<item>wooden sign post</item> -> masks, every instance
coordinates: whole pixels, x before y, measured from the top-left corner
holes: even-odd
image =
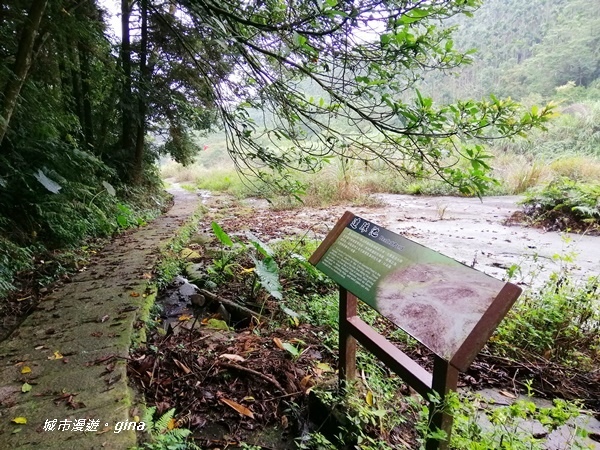
[[[426,399],[435,391],[443,401],[449,390],[456,390],[459,371],[466,370],[520,294],[522,289],[512,284],[500,281],[348,212],[346,212],[312,256],[309,261],[340,285],[339,368],[340,383],[355,379],[357,341],[376,356]],[[363,301],[435,353],[433,373],[429,372],[364,322],[357,316],[357,299]],[[453,418],[430,405],[430,428],[445,430],[447,438],[444,442],[431,439],[426,443],[426,450],[444,449],[448,447]]]

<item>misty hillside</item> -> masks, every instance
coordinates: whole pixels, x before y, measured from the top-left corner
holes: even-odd
[[[455,33],[455,44],[463,50],[478,49],[472,56],[473,63],[452,74],[444,76],[436,75],[426,79],[424,90],[429,93],[436,93],[439,99],[450,101],[457,98],[486,96],[491,92],[501,96],[510,96],[522,100],[532,94],[548,100],[556,94],[556,88],[572,82],[581,87],[597,87],[600,76],[600,5],[597,1],[579,0],[486,0],[483,5],[471,18],[462,16],[449,21],[458,28]]]

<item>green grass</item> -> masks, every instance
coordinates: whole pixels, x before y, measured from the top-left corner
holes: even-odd
[[[249,196],[252,194],[252,190],[244,184],[242,179],[238,173],[232,168],[214,168],[200,170],[196,179],[196,186],[201,189],[218,192],[224,192],[235,196],[241,198]]]
[[[166,244],[161,248],[159,260],[155,269],[157,273],[157,285],[159,289],[166,287],[178,275],[184,273],[186,263],[185,259],[180,256],[180,254],[187,244],[197,232],[200,218],[204,213],[204,209],[200,208],[187,220],[185,225],[179,228],[175,236]]]
[[[191,184],[182,184],[181,187],[185,190],[189,192],[196,192],[197,189],[195,185]]]
[[[571,280],[569,271],[552,276],[543,290],[527,292],[507,317],[492,340],[490,347],[495,353],[511,357],[521,355],[525,352],[543,356],[551,356],[554,362],[578,367],[584,370],[596,370],[600,355],[598,297],[598,277],[581,284]],[[338,448],[359,443],[363,449],[379,449],[402,448],[392,444],[391,436],[417,429],[409,438],[419,446],[427,435],[427,403],[402,395],[403,383],[370,353],[360,350],[357,356],[360,379],[343,393],[326,388],[316,389],[322,402],[340,412],[343,418],[343,434],[337,438],[316,432],[302,442],[300,448]],[[293,310],[299,316],[299,323],[293,323],[281,308],[276,307],[269,323],[260,332],[264,334],[275,327],[292,328],[307,323],[320,328],[315,330],[324,345],[335,352],[338,344],[338,294],[335,285],[306,262],[306,258],[313,253],[318,243],[304,239],[288,239],[272,245],[283,290],[283,298],[273,303]],[[558,401],[551,408],[537,408],[530,400],[501,408],[490,406],[480,399],[451,396],[449,402],[438,407],[450,408],[456,417],[453,444],[455,449],[474,450],[498,448],[500,442],[510,443],[513,450],[541,449],[543,444],[520,427],[520,420],[527,418],[541,421],[546,428],[550,429],[579,414],[579,408],[573,403]],[[173,257],[162,260],[168,265],[161,270],[164,280],[177,269],[176,256],[196,230],[190,223],[170,245],[167,253]],[[224,258],[223,253],[231,253],[231,264],[247,267],[249,253],[259,257],[255,247],[247,244],[235,248],[224,245],[215,258]],[[385,333],[390,327],[381,326],[378,314],[363,304],[360,309],[362,318]],[[212,277],[214,281],[230,286],[243,281],[241,271],[233,271],[228,278]],[[484,428],[474,417],[483,413],[492,424]],[[407,341],[406,335],[394,333],[395,342]],[[570,257],[564,256],[564,262],[571,263]]]
[[[598,370],[600,358],[600,310],[598,300],[600,293],[600,279],[596,276],[577,281],[572,279],[567,272],[553,274],[541,288],[525,292],[503,321],[491,340],[491,348],[496,353],[517,358],[530,354],[571,367],[577,367],[583,370]]]

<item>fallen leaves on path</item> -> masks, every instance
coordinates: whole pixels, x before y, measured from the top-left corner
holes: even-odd
[[[75,397],[79,394],[77,393],[68,393],[66,392],[53,399],[56,405],[63,403],[69,408],[72,409],[79,409],[87,407],[83,402],[79,402],[75,401]]]
[[[221,423],[233,432],[230,436],[243,440],[244,433],[267,424],[281,424],[289,403],[304,404],[308,390],[317,382],[336,375],[317,368],[319,364],[329,369],[334,365],[333,356],[321,345],[326,330],[302,324],[299,328],[275,330],[272,334],[242,330],[212,330],[204,327],[192,330],[186,329],[165,337],[157,333],[144,349],[140,349],[133,354],[128,366],[129,377],[144,391],[147,403],[156,405],[161,414],[174,407],[180,416],[187,418],[186,426],[196,430],[206,424]],[[291,342],[302,343],[303,348],[314,350],[293,356],[284,346]],[[281,343],[284,351],[278,346],[277,342]]]

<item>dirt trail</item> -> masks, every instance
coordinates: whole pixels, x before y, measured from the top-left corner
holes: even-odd
[[[120,235],[99,254],[84,271],[73,277],[71,283],[62,285],[41,301],[36,309],[11,336],[0,344],[0,448],[89,449],[126,449],[136,444],[135,431],[117,431],[117,424],[129,420],[133,397],[127,383],[125,358],[129,357],[129,350],[140,316],[150,303],[153,293],[146,291],[148,274],[154,266],[160,245],[167,241],[196,208],[198,197],[180,189],[172,189],[176,202],[169,212],[145,227]],[[27,424],[16,424],[11,421],[19,417],[27,419]],[[55,424],[51,431],[47,421]]]

